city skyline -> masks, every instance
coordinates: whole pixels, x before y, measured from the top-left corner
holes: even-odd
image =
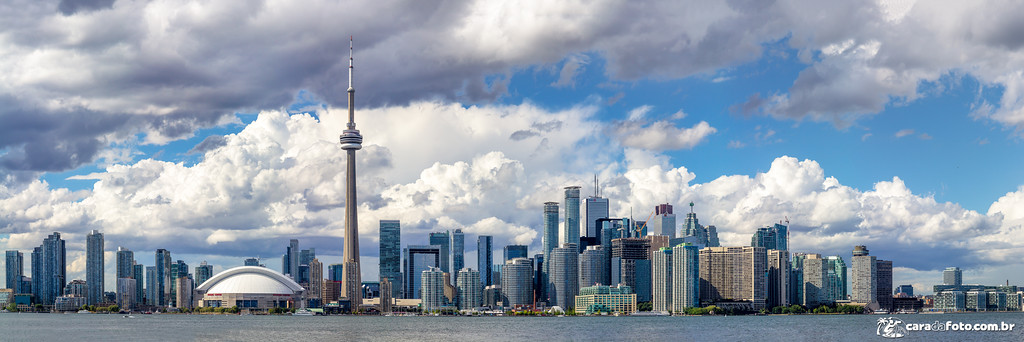
[[[358,18],[338,24],[318,16],[350,18],[348,6],[324,3],[272,11],[257,4],[198,4],[192,13],[176,13],[174,0],[55,8],[51,2],[14,7],[0,27],[5,77],[0,87],[0,249],[30,253],[47,235],[58,231],[67,243],[67,280],[86,279],[86,235],[94,229],[104,233],[105,288],[112,289],[117,246],[127,247],[148,267],[154,250],[165,249],[192,266],[205,260],[219,270],[249,257],[263,257],[273,269],[289,239],[301,239],[326,264],[341,263],[346,197],[345,155],[337,138],[346,128],[345,47],[352,34],[361,42],[359,129],[368,135],[358,155],[359,255],[364,279],[375,279],[380,220],[401,220],[403,246],[426,244],[428,232],[460,229],[471,238],[463,265],[476,265],[473,236],[492,236],[494,254],[510,243],[541,251],[544,202],[559,203],[558,237],[567,217],[565,187],[578,186],[581,209],[597,191],[590,182],[597,175],[611,216],[644,220],[658,203],[676,206],[677,228],[692,201],[704,225],[716,225],[722,246],[746,246],[754,230],[789,218],[790,251],[846,256],[853,245],[868,245],[880,259],[893,260],[893,281],[926,293],[944,267],[963,267],[965,283],[1024,283],[1018,260],[1024,259],[1024,176],[1020,176],[1022,112],[1019,42],[995,33],[1012,31],[1012,10],[1002,5],[876,2],[861,4],[802,5],[717,3],[691,11],[698,4],[573,6],[541,3],[506,12],[502,3],[478,2],[436,10],[369,2],[352,4],[372,13],[416,13],[412,22],[374,23]],[[220,26],[234,13],[250,13],[254,25],[224,31]],[[632,23],[633,17],[649,17],[658,29]],[[108,26],[135,28],[136,35],[115,34]],[[850,13],[825,22],[815,13]]]

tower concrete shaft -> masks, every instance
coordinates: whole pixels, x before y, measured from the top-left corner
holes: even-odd
[[[356,166],[355,151],[361,149],[362,136],[356,128],[354,120],[354,95],[355,91],[352,85],[353,61],[352,50],[352,40],[350,37],[349,86],[347,90],[349,122],[346,129],[340,137],[341,148],[347,152],[346,187],[346,208],[343,256],[343,293],[349,301],[353,311],[357,309],[361,303],[362,292],[361,287],[361,278],[357,214],[356,183]]]

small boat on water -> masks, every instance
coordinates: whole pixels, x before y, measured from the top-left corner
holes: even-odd
[[[84,310],[80,310],[76,312],[79,314],[91,314],[92,312],[82,309]]]
[[[292,313],[293,316],[314,316],[315,314],[314,312],[308,309],[299,309]]]

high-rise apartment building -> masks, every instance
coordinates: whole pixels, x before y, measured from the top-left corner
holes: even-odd
[[[405,248],[403,254],[404,254],[403,267],[406,278],[404,282],[405,289],[403,294],[410,299],[422,299],[421,295],[422,285],[422,272],[435,268],[440,264],[440,248],[435,245],[410,245]],[[443,286],[440,294],[443,296]]]
[[[655,215],[647,222],[651,235],[666,236],[670,238],[676,238],[676,217],[673,212],[673,205],[667,204],[660,204],[655,207]]]
[[[542,252],[546,261],[544,267],[543,278],[545,298],[552,299],[550,291],[552,286],[550,278],[551,251],[558,246],[558,218],[559,210],[557,202],[544,202],[543,219],[543,225]]]
[[[585,216],[584,220],[586,225],[586,236],[591,237],[600,238],[601,228],[597,220],[609,217],[609,202],[607,198],[593,196],[591,197],[587,197],[584,202],[585,208]]]
[[[828,292],[828,299],[833,302],[847,299],[848,294],[847,281],[847,267],[843,259],[839,256],[829,256],[825,258],[828,263],[828,273],[830,288]]]
[[[154,285],[153,301],[151,305],[164,306],[168,306],[172,297],[171,292],[171,284],[172,280],[171,273],[172,263],[170,251],[163,249],[157,249],[155,253],[155,283],[149,283]]]
[[[195,277],[195,285],[198,286],[202,284],[213,276],[213,265],[209,265],[206,261],[202,261],[201,264],[195,267],[194,275]]]
[[[299,255],[300,251],[299,246],[299,241],[296,239],[291,239],[285,253],[282,258],[282,274],[283,274],[293,279],[296,283],[300,282],[299,266],[300,264]]]
[[[342,264],[332,264],[328,266],[328,279],[334,281],[342,281],[344,272],[343,267],[345,266]],[[397,273],[400,279],[401,277],[401,263],[399,263],[399,270]],[[400,283],[400,281],[396,283],[393,280],[392,284]],[[399,256],[398,260],[401,260],[401,256]],[[401,298],[400,296],[395,298]]]
[[[137,301],[136,296],[135,298],[137,284],[137,280],[132,278],[117,278],[116,299],[116,304],[123,309],[131,309],[136,307]]]
[[[465,268],[465,236],[461,229],[454,229],[451,234],[451,242],[452,250],[451,261],[452,273],[456,278],[452,280],[457,284],[459,275],[459,271]]]
[[[459,271],[457,279],[458,297],[457,306],[459,310],[470,310],[481,306],[482,294],[482,288],[480,285],[480,279],[479,272],[469,268],[464,268]]]
[[[608,269],[608,265],[604,256],[603,246],[598,245],[596,246],[588,246],[579,256],[579,284],[581,288],[598,285],[605,285],[609,284],[607,267]]]
[[[403,284],[401,264],[402,253],[401,246],[401,227],[399,220],[381,220],[379,224],[379,279],[387,278],[391,282],[392,298],[402,298]],[[343,264],[333,264],[328,267],[328,278],[337,281],[342,281],[343,268]]]
[[[564,188],[564,193],[565,219],[560,237],[560,243],[572,243],[578,246],[580,235],[580,186],[569,186]]]
[[[881,310],[889,311],[893,311],[893,301],[892,261],[884,260],[876,260],[876,274],[875,283],[876,293],[875,297]]]
[[[860,245],[854,247],[852,259],[851,296],[851,300],[855,302],[870,303],[877,302],[877,284],[875,280],[877,277],[877,261],[875,257],[869,255],[868,249],[864,246]]]
[[[524,245],[508,245],[504,247],[503,256],[503,262],[517,258],[528,258],[528,246]]]
[[[492,243],[492,236],[480,235],[482,236],[478,236],[477,249],[477,255],[478,269],[481,279],[481,286],[485,286],[496,285],[495,282],[500,282],[500,278],[499,280],[492,279],[492,264],[493,260]]]
[[[421,287],[419,291],[421,295],[423,311],[428,312],[442,309],[445,305],[445,286],[444,273],[438,267],[431,267],[419,273],[419,275]]]
[[[41,272],[37,274],[33,268],[33,278],[40,278],[38,290],[36,290],[36,285],[33,283],[33,290],[36,291],[36,298],[44,305],[53,305],[57,297],[61,296],[66,283],[66,256],[65,241],[61,238],[60,233],[54,232],[45,239],[40,247],[41,267]],[[33,258],[37,257],[34,252]]]
[[[435,245],[439,247],[439,258],[440,264],[439,268],[446,273],[450,273],[450,262],[449,258],[451,249],[450,242],[450,234],[446,231],[444,232],[435,232],[429,233],[429,245]]]
[[[116,279],[125,278],[134,278],[134,267],[135,263],[134,254],[130,249],[118,246],[116,253]]]
[[[672,254],[673,250],[667,247],[664,247],[654,252],[652,260],[652,295],[653,299],[652,303],[654,311],[670,311],[672,308],[672,291],[673,287],[672,280],[673,280],[672,273]]]
[[[763,247],[767,249],[788,250],[788,226],[776,223],[772,226],[758,228],[751,238],[751,246],[756,247]]]
[[[651,301],[651,291],[652,287],[651,278],[651,264],[648,258],[649,241],[642,238],[618,238],[611,241],[612,247],[610,267],[611,271],[610,282],[616,284],[624,284],[631,287],[637,295],[637,300],[641,302]]]
[[[40,300],[41,296],[43,273],[43,251],[42,246],[34,247],[31,257],[31,274],[32,274],[30,290],[35,300]]]
[[[570,243],[564,243],[558,248],[552,250],[548,269],[551,279],[551,287],[552,291],[549,295],[552,305],[560,306],[567,311],[573,308],[575,304],[574,298],[578,293],[579,288],[578,281],[578,254],[576,244]]]
[[[828,299],[827,290],[830,286],[827,274],[828,264],[826,260],[822,258],[820,254],[806,254],[803,261],[803,297],[800,303],[809,308],[814,308],[823,305],[830,304]]]
[[[157,266],[149,266],[145,268],[146,274],[145,289],[146,287],[145,303],[148,305],[160,305],[160,296],[163,290],[158,287]]]
[[[315,303],[314,307],[322,306],[324,304],[321,300],[323,281],[323,264],[315,257],[307,263],[310,275],[309,287],[307,289],[307,299],[311,299],[308,301]]]
[[[135,285],[136,285],[135,292],[135,299],[136,303],[140,305],[145,304],[145,289],[144,285],[145,273],[145,266],[141,264],[133,264],[134,274],[133,280],[136,280]]]
[[[87,297],[89,305],[96,305],[104,301],[104,292],[105,288],[104,281],[105,276],[104,261],[104,235],[97,230],[93,230],[86,236],[86,280],[88,287]]]
[[[194,288],[194,282],[192,278],[185,276],[180,276],[174,280],[175,288],[174,305],[179,309],[191,309],[195,307]]]
[[[21,281],[24,274],[24,270],[23,253],[16,250],[7,250],[5,257],[5,265],[6,269],[5,272],[6,276],[5,280],[6,284],[6,288],[13,290],[13,293],[18,294],[23,293],[21,287]]]
[[[957,267],[947,267],[943,272],[943,284],[947,285],[962,286],[962,270]]]
[[[699,255],[700,268],[699,273],[701,282],[699,290],[701,301],[713,302],[727,299],[750,302],[751,309],[758,310],[765,308],[767,292],[766,279],[766,250],[762,247],[708,247],[700,250]]]
[[[501,288],[504,296],[508,301],[504,304],[511,307],[532,305],[534,300],[533,281],[534,275],[532,262],[526,258],[515,258],[505,262],[503,269],[501,283]]]
[[[673,247],[672,253],[672,312],[682,312],[687,308],[700,306],[700,264],[699,251],[696,245],[684,243]]]
[[[789,254],[787,250],[766,250],[767,283],[766,308],[772,308],[778,306],[789,306],[791,302],[789,297],[791,276]]]

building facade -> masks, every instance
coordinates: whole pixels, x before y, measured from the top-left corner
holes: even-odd
[[[513,307],[522,306],[532,306],[534,302],[533,275],[533,265],[529,258],[515,258],[506,262],[503,268],[501,283],[501,287],[504,298],[506,299],[505,306]]]
[[[428,238],[430,245],[438,246],[439,252],[439,262],[441,271],[447,273],[451,272],[450,263],[451,246],[450,235],[447,231],[442,232],[430,232]]]
[[[672,249],[665,247],[655,251],[651,261],[652,265],[652,282],[653,286],[652,291],[653,300],[652,303],[654,311],[671,311],[672,307],[673,284],[672,269],[673,271],[672,262]]]
[[[152,285],[154,289],[152,305],[163,306],[169,305],[171,298],[171,288],[170,284],[172,280],[171,275],[171,266],[172,262],[170,252],[164,249],[157,249],[155,253],[155,280]]]
[[[24,267],[23,255],[20,251],[14,250],[8,250],[5,254],[5,276],[6,274],[5,283],[7,289],[11,289],[13,293],[23,293],[21,287],[21,280],[24,275],[23,267]]]
[[[673,247],[672,255],[672,302],[670,311],[675,312],[682,312],[687,308],[700,306],[700,268],[699,249],[694,244],[684,243]]]
[[[560,235],[560,240],[561,244],[570,243],[574,244],[578,247],[580,235],[580,186],[569,186],[564,188],[564,192],[565,220],[562,231]]]
[[[513,259],[518,258],[528,258],[528,246],[524,245],[508,245],[504,247],[503,254],[503,258],[502,262],[506,262]]]
[[[580,288],[598,285],[608,285],[610,281],[606,278],[609,272],[607,271],[608,265],[604,256],[604,248],[600,245],[588,246],[579,256],[579,282]]]
[[[771,308],[778,306],[790,306],[790,301],[789,292],[791,279],[789,252],[785,250],[766,250],[767,270],[767,288],[766,307]]]
[[[676,217],[673,212],[673,205],[667,204],[660,204],[655,207],[655,214],[648,222],[648,226],[650,227],[651,235],[664,236],[671,238],[676,238]]]
[[[457,284],[459,274],[458,271],[462,270],[465,266],[465,236],[461,229],[454,229],[451,234],[451,240],[452,252],[451,259],[452,273],[456,278],[452,280]]]
[[[852,257],[851,300],[855,302],[868,303],[877,302],[877,288],[875,279],[877,278],[877,262],[874,256],[869,255],[869,252],[865,246],[855,246]]]
[[[962,286],[962,270],[957,267],[947,267],[943,272],[943,284],[947,285]]]
[[[558,248],[553,249],[551,253],[551,260],[549,269],[553,291],[549,295],[552,305],[560,306],[564,310],[568,311],[572,310],[575,304],[574,299],[577,294],[579,289],[578,280],[578,258],[577,245],[573,243],[564,243]]]
[[[609,199],[596,196],[586,197],[584,204],[585,206],[585,215],[584,222],[586,226],[586,236],[598,238],[600,242],[601,227],[598,222],[599,219],[609,218]]]
[[[767,253],[763,247],[708,247],[700,250],[699,255],[700,296],[702,304],[706,302],[711,303],[728,299],[735,301],[745,301],[750,303],[750,309],[759,310],[766,307],[767,288],[766,283],[766,264]]]
[[[470,310],[481,306],[482,294],[482,288],[480,282],[479,272],[470,268],[464,268],[458,271],[460,272],[456,281],[458,290],[458,297],[457,306],[459,310]]]
[[[104,235],[97,230],[93,230],[86,236],[86,281],[89,286],[87,297],[90,305],[96,305],[104,301],[103,297],[105,287],[104,284],[105,275],[104,262]]]
[[[637,312],[637,299],[636,295],[629,286],[621,285],[611,287],[603,285],[598,286],[584,287],[575,298],[575,307],[578,312],[582,312],[588,315],[602,313],[629,314]]]
[[[426,270],[421,272],[420,276],[421,289],[420,289],[423,311],[428,312],[444,309],[446,305],[445,294],[445,284],[444,273],[440,268],[434,267],[430,267]]]
[[[60,233],[54,232],[45,239],[40,247],[41,267],[41,272],[37,274],[33,268],[33,278],[39,278],[39,286],[33,285],[33,290],[37,292],[35,297],[44,305],[54,305],[55,300],[59,297],[63,295],[63,290],[66,284],[66,255],[65,242],[61,237]],[[35,253],[32,258],[36,258]]]
[[[437,268],[440,263],[440,248],[435,245],[409,245],[404,250],[404,255],[403,266],[405,278],[404,284],[406,287],[404,291],[407,299],[421,299],[422,279],[422,273],[432,268]]]
[[[481,281],[481,285],[485,287],[487,286],[494,285],[496,281],[500,283],[500,279],[492,279],[492,272],[493,255],[492,248],[492,236],[483,235],[478,236],[477,249],[478,270],[480,273]]]

